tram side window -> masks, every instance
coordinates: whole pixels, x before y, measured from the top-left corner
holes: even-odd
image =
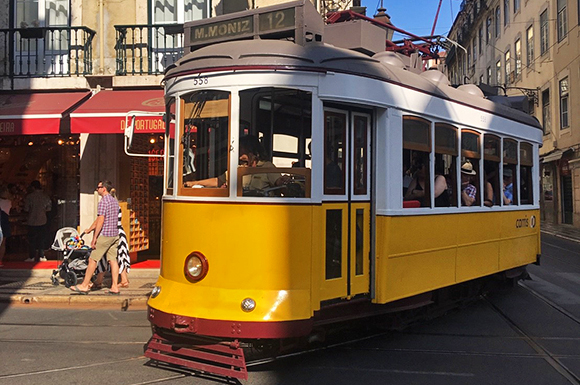
[[[403,123],[403,208],[424,207],[430,207],[430,194],[429,157],[431,150],[430,130],[431,124],[428,120],[413,116],[403,116]]]
[[[452,125],[441,123],[435,123],[435,177],[434,181],[435,207],[446,207],[453,206],[457,207],[457,188],[456,163],[458,152],[457,129]]]
[[[481,159],[480,142],[480,134],[476,132],[468,130],[462,130],[461,142],[462,152],[461,177],[461,206],[480,206],[480,185],[479,164]]]
[[[347,116],[343,114],[335,113],[326,110],[325,115],[324,146],[324,193],[331,195],[345,195],[345,153]]]
[[[237,171],[238,177],[238,196],[275,197],[310,197],[311,143],[311,124],[312,96],[310,92],[292,89],[265,87],[240,91],[240,139],[239,146],[240,166]],[[249,154],[245,142],[257,140],[249,138],[259,138],[260,153],[256,162],[248,162]]]
[[[229,135],[230,93],[222,91],[196,91],[184,96],[183,118],[182,125],[181,150],[182,185],[187,188],[181,191],[187,195],[198,195],[227,196],[228,194]]]
[[[532,172],[533,160],[532,149],[532,145],[528,143],[520,143],[520,200],[521,204],[533,204]]]
[[[516,170],[518,162],[517,155],[517,141],[509,139],[504,139],[503,146],[503,159],[504,163],[503,168],[503,200],[504,205],[518,205],[518,196],[516,180]]]
[[[485,206],[490,207],[500,204],[500,200],[503,189],[500,188],[500,183],[499,166],[501,161],[500,148],[501,141],[498,136],[486,134],[484,137],[484,179],[483,196]]]

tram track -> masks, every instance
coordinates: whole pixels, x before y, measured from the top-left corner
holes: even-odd
[[[542,358],[571,384],[576,385],[580,385],[580,377],[562,363],[561,356],[551,353],[543,344],[539,343],[537,338],[534,337],[517,324],[514,320],[485,296],[481,296],[488,306],[505,322],[509,325],[511,329],[515,331],[519,337],[527,343],[532,349],[538,353],[538,356]],[[548,299],[519,282],[520,286],[527,290],[538,299],[544,302],[565,316],[570,317],[571,315],[557,305]],[[572,316],[572,320],[579,324],[580,322]]]

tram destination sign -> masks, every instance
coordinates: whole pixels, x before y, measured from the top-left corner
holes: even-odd
[[[190,52],[206,45],[220,42],[245,39],[258,39],[271,38],[278,39],[289,38],[300,44],[304,41],[303,36],[306,30],[305,25],[312,26],[315,33],[321,33],[324,27],[322,19],[312,4],[309,0],[301,0],[293,2],[281,4],[269,7],[254,9],[186,23],[184,27],[186,52]]]

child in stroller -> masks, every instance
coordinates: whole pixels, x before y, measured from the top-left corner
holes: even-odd
[[[63,279],[64,283],[67,288],[76,285],[78,280],[84,278],[86,270],[88,266],[88,260],[92,250],[89,246],[85,245],[82,237],[84,234],[79,235],[76,229],[70,227],[66,227],[58,230],[51,248],[55,250],[63,253],[63,261],[56,270],[53,270],[51,278],[53,285],[59,285],[59,277]]]

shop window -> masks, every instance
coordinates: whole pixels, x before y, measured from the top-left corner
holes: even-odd
[[[180,192],[186,195],[219,196],[228,196],[228,172],[230,143],[229,134],[230,93],[223,91],[197,91],[184,96],[181,125],[182,134],[180,145],[180,168],[182,172],[181,183],[183,187]]]
[[[570,127],[569,120],[569,86],[568,77],[567,77],[559,81],[560,99],[560,129],[566,129]]]
[[[431,150],[430,130],[431,126],[431,122],[422,118],[411,116],[403,116],[403,208],[420,207],[430,207],[430,182],[429,169],[430,171],[429,157]]]
[[[250,89],[240,92],[240,111],[238,155],[239,159],[237,190],[237,196],[274,197],[310,197],[311,143],[311,93],[299,90],[266,87]]]
[[[480,201],[481,176],[479,174],[479,163],[481,159],[480,140],[480,134],[474,131],[466,130],[462,130],[461,137],[462,158],[461,169],[461,206],[479,206],[481,202]]]
[[[520,200],[521,204],[533,204],[533,180],[532,176],[533,158],[533,148],[531,144],[527,143],[520,143]]]
[[[500,138],[494,135],[485,134],[484,137],[484,187],[483,192],[484,198],[484,205],[490,207],[500,204],[502,189],[500,182],[499,166],[501,161],[501,155],[500,146],[501,142]]]
[[[503,204],[506,205],[518,205],[518,197],[516,180],[517,176],[516,172],[518,163],[517,142],[514,140],[508,139],[504,139],[503,146]]]
[[[457,180],[456,165],[458,153],[457,128],[451,125],[440,123],[435,123],[435,176],[434,181],[435,207],[446,207],[453,206],[457,207]],[[443,180],[445,191],[441,190]],[[438,179],[441,175],[443,179]]]

